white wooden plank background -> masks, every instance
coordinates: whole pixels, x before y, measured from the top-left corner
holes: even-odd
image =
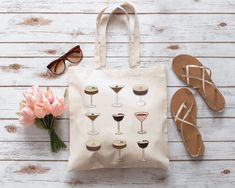
[[[171,61],[174,56],[183,53],[191,54],[199,58],[204,64],[212,69],[213,79],[224,95],[226,100],[226,107],[224,113],[216,113],[209,110],[202,99],[194,92],[198,107],[198,116],[197,123],[205,143],[206,149],[204,158],[193,160],[186,153],[182,141],[168,112],[168,117],[170,170],[165,172],[154,169],[133,169],[99,170],[83,172],[66,172],[66,166],[68,155],[68,149],[56,154],[50,152],[48,136],[45,132],[34,127],[24,128],[17,121],[18,102],[22,99],[22,92],[32,84],[37,84],[44,87],[51,87],[56,94],[62,94],[67,86],[67,75],[52,77],[47,73],[45,68],[48,63],[68,50],[76,44],[80,44],[85,56],[80,66],[88,67],[94,65],[95,18],[97,14],[104,6],[120,0],[16,0],[0,0],[0,90],[0,187],[6,188],[19,187],[43,187],[47,188],[60,187],[64,188],[71,187],[159,187],[165,188],[180,187],[231,188],[235,187],[235,74],[235,0],[129,0],[136,5],[139,16],[141,27],[141,60],[143,66],[152,66],[158,64],[166,65],[168,72],[168,102],[176,90],[185,86],[176,77],[171,69]],[[108,68],[119,68],[127,66],[127,38],[126,31],[120,28],[126,23],[122,19],[112,22],[112,26],[108,30]],[[69,145],[69,132],[68,113],[58,120],[57,131],[65,142]]]

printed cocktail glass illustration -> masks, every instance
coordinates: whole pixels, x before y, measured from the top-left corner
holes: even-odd
[[[140,134],[146,134],[144,133],[148,132],[143,129],[143,123],[145,119],[146,119],[149,114],[148,112],[136,112],[135,114],[136,118],[140,121],[141,125],[141,129],[138,131],[136,132]]]
[[[91,131],[88,132],[89,135],[95,135],[99,134],[99,132],[95,130],[94,122],[96,118],[101,114],[97,113],[86,113],[86,116],[90,119],[92,123],[92,127]]]
[[[142,84],[137,84],[133,86],[133,93],[138,96],[139,96],[139,99],[136,103],[136,105],[140,107],[145,105],[146,103],[142,98],[142,96],[146,95],[148,92],[148,87],[146,85]]]
[[[118,114],[114,114],[112,115],[114,120],[117,122],[117,132],[115,134],[119,135],[123,133],[120,131],[120,123],[123,119],[125,115],[122,113],[116,113]]]
[[[90,95],[90,105],[89,103],[88,107],[93,108],[97,106],[93,104],[93,95],[97,94],[98,92],[98,88],[96,86],[88,85],[90,86],[86,86],[84,92],[85,93],[88,95]]]
[[[119,102],[118,95],[118,94],[120,91],[124,86],[122,85],[111,85],[110,87],[116,94],[116,102],[111,105],[114,107],[119,107],[123,105],[123,104]]]
[[[86,147],[88,151],[96,152],[96,151],[100,150],[101,146],[101,143],[97,140],[88,140],[86,143]]]
[[[145,148],[148,146],[149,142],[148,140],[144,140],[140,141],[137,141],[138,146],[142,149],[141,155],[141,159],[139,160],[143,161],[146,161],[145,156]]]
[[[113,148],[117,149],[118,151],[118,157],[117,161],[119,162],[123,161],[123,159],[121,155],[121,150],[125,148],[126,148],[127,144],[126,141],[122,140],[115,140],[113,143]]]

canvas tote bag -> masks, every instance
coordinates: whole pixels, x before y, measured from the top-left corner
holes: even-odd
[[[68,165],[69,170],[84,170],[102,168],[133,168],[140,167],[161,168],[166,169],[169,165],[169,161],[167,153],[167,103],[166,72],[165,67],[161,65],[149,68],[140,68],[140,46],[139,25],[137,15],[133,6],[128,3],[106,8],[100,12],[97,18],[96,64],[96,68],[89,69],[78,66],[70,67],[68,73],[69,93],[70,131],[70,155]],[[127,19],[129,35],[129,69],[106,69],[106,29],[112,14],[117,8],[124,12]],[[107,12],[112,12],[109,14],[103,14]],[[135,14],[129,14],[131,12]]]

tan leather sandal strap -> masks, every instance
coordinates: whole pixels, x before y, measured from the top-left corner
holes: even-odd
[[[198,150],[197,154],[194,155],[192,154],[191,153],[192,157],[198,157],[202,149],[203,143],[202,141]],[[198,135],[198,141],[201,140],[201,135]]]
[[[211,85],[215,88],[216,88],[214,84],[210,81],[205,79],[205,73],[208,73],[207,70],[209,71],[209,75],[211,78],[212,73],[210,69],[209,68],[204,66],[191,65],[187,65],[185,66],[185,70],[186,74],[185,75],[181,75],[181,77],[185,77],[186,78],[187,84],[191,85],[190,84],[190,79],[194,79],[202,81],[202,87],[204,95],[206,96],[206,83]],[[193,76],[190,75],[190,70],[188,69],[192,68],[190,69],[194,68],[197,68],[202,70],[202,74],[201,77]],[[198,89],[197,87],[196,89]]]
[[[183,109],[187,108],[185,100],[180,106],[179,109],[174,117],[175,122],[178,121],[182,122],[181,123],[181,128],[183,125],[183,123],[193,126],[195,126],[194,124],[190,122],[185,120],[186,118],[192,110],[193,106],[193,104],[192,104],[185,114],[183,118],[179,118],[179,116],[181,113]]]

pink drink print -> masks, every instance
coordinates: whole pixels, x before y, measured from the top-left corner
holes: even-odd
[[[135,114],[136,118],[140,121],[141,125],[141,129],[138,131],[136,132],[140,134],[144,134],[148,131],[143,130],[143,123],[145,119],[146,119],[149,114],[148,112],[136,112]]]
[[[117,132],[114,134],[120,135],[123,133],[121,132],[120,131],[120,123],[123,119],[124,118],[124,114],[122,113],[116,113],[118,114],[114,114],[112,115],[114,120],[117,122]]]
[[[88,85],[90,86],[86,86],[84,92],[85,93],[88,95],[90,95],[90,104],[88,106],[89,108],[93,108],[97,106],[93,104],[93,95],[97,94],[98,92],[98,88],[96,86]]]
[[[101,114],[95,113],[86,113],[86,116],[90,119],[92,123],[92,127],[91,131],[88,132],[89,135],[95,135],[99,134],[99,132],[95,130],[94,123],[95,119]]]
[[[136,103],[136,105],[140,107],[145,105],[147,103],[141,98],[148,93],[148,87],[145,85],[141,84],[137,84],[133,86],[133,93],[138,96],[139,96],[139,99]]]
[[[145,156],[145,148],[148,146],[149,142],[148,140],[144,140],[140,141],[137,141],[138,146],[142,149],[141,155],[141,159],[139,160],[143,161],[146,161]]]
[[[116,94],[116,102],[111,105],[114,107],[121,107],[123,104],[119,102],[118,95],[118,94],[122,89],[124,86],[122,85],[111,85],[110,87]]]

